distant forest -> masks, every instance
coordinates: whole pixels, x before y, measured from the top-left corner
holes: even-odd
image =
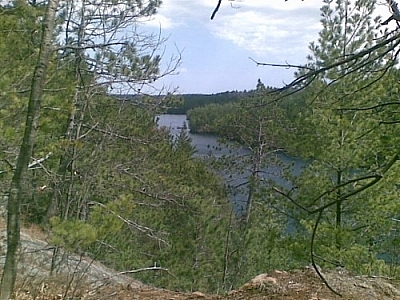
[[[164,113],[173,114],[187,114],[188,111],[195,108],[204,107],[211,104],[219,104],[221,105],[237,101],[254,95],[255,90],[249,90],[239,91],[229,91],[213,94],[191,94],[169,95],[161,95],[157,97],[163,98],[170,97],[170,98],[167,102],[169,104]],[[129,100],[133,101],[142,102],[143,96],[129,95],[111,95],[120,100]],[[274,90],[275,88],[271,87],[267,87],[268,90]]]
[[[215,94],[184,94],[177,96],[180,98],[178,104],[173,106],[174,107],[169,108],[167,112],[171,114],[186,114],[188,110],[195,108],[202,107],[211,104],[225,104],[230,102],[234,102],[246,96],[253,91],[245,92],[247,91],[228,91],[224,92]]]

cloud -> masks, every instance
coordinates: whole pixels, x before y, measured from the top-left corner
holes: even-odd
[[[283,51],[290,54],[305,48],[310,41],[309,36],[316,36],[319,29],[319,24],[318,17],[309,18],[310,12],[302,14],[298,12],[296,14],[289,14],[271,10],[267,12],[260,10],[243,10],[229,16],[220,16],[220,24],[217,26],[209,26],[211,33],[220,38],[228,40],[240,47],[254,54],[264,54],[267,52],[279,56]]]
[[[292,0],[286,2],[282,0],[267,1],[261,0],[223,1],[221,6],[214,20],[210,21],[210,16],[218,1],[214,0],[199,0],[195,1],[175,0],[164,0],[159,12],[146,25],[163,29],[203,26],[214,36],[220,39],[228,41],[245,50],[257,55],[266,53],[280,54],[283,46],[288,54],[293,53],[301,49],[305,49],[310,41],[309,37],[317,34],[319,27],[319,14],[320,0],[310,0],[306,1]]]
[[[319,21],[320,15],[321,0],[290,0],[286,1],[280,0],[267,1],[263,0],[247,0],[223,1],[221,6],[214,20],[210,21],[210,16],[219,0],[199,0],[195,1],[179,0],[164,0],[158,12],[146,25],[163,29],[203,26],[213,35],[218,38],[229,41],[241,48],[257,55],[269,52],[275,55],[282,53],[283,48],[287,54],[293,54],[302,49],[306,49],[309,42],[316,39],[321,26]],[[388,9],[384,6],[378,6],[378,10]]]
[[[162,4],[155,16],[152,16],[150,20],[146,20],[146,25],[156,27],[160,27],[164,29],[168,29],[175,28],[181,26],[189,26],[193,20],[198,21],[207,19],[209,14],[211,13],[213,0],[200,0],[195,2],[183,0],[163,0]]]
[[[239,46],[255,53],[274,50],[271,44],[272,40],[283,39],[289,35],[289,31],[284,28],[282,28],[283,20],[268,20],[264,14],[253,11],[248,11],[246,12],[241,12],[229,17],[221,16],[221,21],[222,25],[214,26],[209,26],[211,32],[219,38],[228,40]]]
[[[181,67],[177,69],[177,74],[180,74],[187,73],[188,69],[187,71],[187,68],[183,67]]]
[[[293,70],[262,68],[254,68],[254,63],[249,60],[249,56],[260,62],[301,64],[305,63],[308,49],[309,42],[318,40],[318,33],[322,27],[320,23],[320,8],[324,2],[320,0],[239,0],[233,1],[223,0],[220,8],[213,21],[209,18],[219,0],[164,0],[158,12],[146,26],[145,30],[162,30],[169,38],[170,49],[184,49],[182,69],[177,70],[178,75],[170,79],[188,91],[200,90],[215,91],[219,89],[216,84],[222,89],[232,89],[254,87],[257,78],[262,78],[269,85],[280,85],[283,81],[288,82],[293,76]],[[386,5],[377,5],[377,13],[387,18],[390,14]]]
[[[146,25],[152,27],[160,28],[165,29],[171,29],[178,26],[182,25],[182,23],[176,22],[172,19],[164,15],[158,14],[154,16],[153,16],[150,18],[140,20]]]

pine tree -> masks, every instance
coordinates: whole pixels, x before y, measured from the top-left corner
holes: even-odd
[[[13,291],[16,278],[17,266],[17,253],[20,242],[20,208],[22,201],[29,193],[27,189],[27,176],[28,166],[36,139],[39,120],[40,110],[46,78],[46,73],[50,60],[53,35],[53,29],[55,25],[55,18],[58,1],[56,0],[48,3],[42,26],[42,34],[40,48],[32,79],[25,126],[23,138],[20,146],[16,165],[11,182],[8,195],[7,218],[7,250],[5,263],[1,282],[0,299],[5,300],[10,299]]]
[[[376,248],[370,247],[370,241],[375,240],[377,224],[385,224],[387,219],[397,207],[390,197],[385,197],[377,191],[384,188],[392,192],[394,187],[386,173],[396,159],[396,150],[381,142],[388,133],[387,129],[379,125],[386,112],[375,112],[366,108],[376,105],[376,99],[386,99],[388,92],[383,86],[385,80],[394,81],[393,72],[386,72],[391,65],[390,58],[381,55],[381,49],[372,54],[378,58],[351,73],[352,63],[343,64],[320,75],[307,87],[307,98],[308,110],[299,115],[296,133],[293,137],[297,146],[297,153],[303,157],[311,158],[311,162],[299,178],[295,179],[293,185],[296,189],[284,192],[286,199],[292,206],[291,210],[305,228],[311,231],[315,228],[315,215],[319,216],[317,221],[318,229],[315,242],[317,246],[312,258],[324,254],[326,266],[326,261],[364,272],[368,266],[369,272],[376,261]],[[311,43],[310,47],[311,53],[309,66],[316,68],[327,66],[365,47],[370,47],[375,37],[375,32],[372,17],[376,1],[337,1],[326,1],[321,10],[323,27],[318,43]],[[312,214],[307,217],[299,207]],[[393,143],[399,143],[393,134]],[[388,227],[380,227],[384,232]],[[386,178],[380,182],[384,173]],[[388,131],[394,133],[393,128]]]

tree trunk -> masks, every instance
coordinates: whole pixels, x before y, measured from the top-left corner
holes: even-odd
[[[44,87],[47,68],[52,49],[52,37],[55,20],[56,10],[58,6],[59,0],[49,0],[47,9],[43,24],[42,33],[42,40],[38,60],[33,75],[24,134],[18,157],[15,171],[12,180],[9,192],[8,203],[7,238],[7,249],[6,258],[1,281],[0,292],[0,300],[8,300],[12,297],[17,271],[17,253],[20,243],[20,206],[22,198],[30,194],[27,190],[27,173],[29,161],[31,156],[36,137],[40,112],[40,106]]]
[[[86,73],[83,69],[83,63],[84,51],[79,47],[82,47],[86,32],[85,31],[87,26],[85,17],[86,3],[82,1],[80,11],[80,22],[77,33],[75,56],[75,77],[76,81],[73,99],[71,104],[73,108],[69,114],[65,133],[64,137],[69,143],[64,152],[61,156],[58,174],[61,180],[54,185],[54,194],[46,210],[46,217],[43,223],[48,223],[50,219],[58,214],[62,219],[68,219],[71,207],[71,202],[74,200],[72,195],[75,183],[74,174],[76,170],[77,146],[76,141],[78,141],[80,136],[84,117],[88,105],[86,96],[81,96],[86,87],[85,76],[81,76]],[[68,20],[72,19],[72,15],[68,15]]]

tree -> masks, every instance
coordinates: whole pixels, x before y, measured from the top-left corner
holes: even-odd
[[[158,67],[161,57],[155,53],[157,45],[163,41],[157,38],[155,43],[151,45],[152,38],[148,39],[149,53],[139,53],[136,42],[141,39],[122,40],[116,37],[118,30],[124,30],[135,19],[153,14],[160,3],[156,1],[144,2],[140,1],[130,2],[123,7],[102,6],[97,3],[79,5],[67,1],[57,15],[58,1],[50,1],[46,4],[36,5],[17,1],[7,6],[1,6],[2,17],[11,21],[1,26],[21,26],[22,37],[13,27],[7,37],[12,36],[28,40],[27,47],[19,48],[28,53],[25,57],[39,55],[32,79],[25,70],[35,64],[16,65],[2,79],[1,83],[11,87],[3,90],[16,99],[25,92],[22,87],[28,88],[28,83],[31,79],[30,96],[24,134],[8,195],[8,248],[6,262],[2,280],[1,299],[10,299],[16,276],[16,255],[19,243],[19,232],[21,203],[26,204],[29,214],[47,222],[58,207],[64,219],[72,215],[86,218],[88,204],[87,189],[92,187],[90,180],[81,185],[75,163],[81,154],[82,140],[93,131],[106,134],[118,135],[113,131],[87,124],[90,115],[85,114],[90,110],[91,101],[111,98],[105,96],[108,87],[123,82],[127,83],[129,88],[143,87],[169,72],[161,73]],[[45,167],[43,162],[53,155],[52,151],[42,155],[43,145],[60,155],[60,163],[57,172]],[[46,102],[44,117],[39,121],[43,97]],[[42,35],[40,40],[35,27],[42,22]],[[13,167],[12,160],[3,160],[9,169]],[[65,32],[65,43],[60,42],[60,32]],[[47,220],[44,216],[43,202],[47,207]],[[10,144],[7,140],[4,149],[9,153]],[[28,164],[36,169],[28,175]],[[14,14],[20,17],[15,23],[11,23]],[[59,120],[64,119],[67,123],[64,129]],[[55,191],[52,197],[47,191],[49,187]],[[58,48],[54,48],[56,36],[59,43]],[[142,97],[139,104],[145,104],[146,97]],[[41,12],[46,9],[45,17],[41,19]],[[61,133],[65,138],[63,142],[58,139]],[[51,76],[46,77],[48,69],[52,71]],[[35,46],[40,46],[39,54],[35,50]],[[157,103],[149,102],[150,106],[156,107]],[[58,97],[50,94],[59,91]],[[103,41],[97,39],[103,33]],[[4,128],[8,129],[7,124],[0,124]],[[72,99],[72,101],[60,102],[65,99]],[[38,157],[29,164],[32,157]],[[38,187],[39,182],[47,183]],[[66,201],[60,201],[62,197],[66,197]],[[54,168],[53,160],[49,167]],[[58,111],[58,115],[49,113]],[[15,58],[15,53],[8,56]],[[14,62],[19,60],[7,59]],[[66,149],[63,153],[60,148]]]
[[[102,132],[92,133],[90,139],[96,140],[102,138],[101,151],[87,148],[88,154],[96,150],[97,166],[96,175],[87,194],[89,202],[87,223],[98,229],[98,242],[91,246],[90,251],[95,258],[120,271],[128,271],[155,265],[162,269],[135,274],[135,277],[147,283],[172,289],[217,291],[222,272],[223,252],[221,233],[225,229],[230,206],[218,179],[209,172],[203,162],[193,157],[193,150],[185,134],[173,142],[167,132],[157,129],[152,114],[125,102],[124,109],[117,110],[118,106],[110,107],[106,112],[104,104],[99,106],[98,114],[103,116],[105,124],[113,123],[114,135],[104,136]],[[83,174],[88,172],[78,164]],[[120,122],[114,122],[117,116]]]
[[[282,246],[284,232],[287,221],[286,217],[278,212],[276,202],[271,198],[267,196],[267,191],[271,186],[271,179],[278,160],[276,156],[278,143],[284,128],[282,122],[282,111],[277,102],[270,103],[269,91],[259,79],[256,89],[235,103],[222,105],[210,105],[192,110],[189,115],[191,129],[194,125],[200,128],[207,128],[211,131],[218,134],[231,150],[229,154],[209,158],[212,168],[226,181],[227,189],[234,207],[234,211],[225,238],[225,258],[224,289],[244,283],[244,280],[270,269],[288,266],[283,258],[286,254],[278,244]],[[240,153],[236,154],[237,147],[241,149]]]
[[[7,219],[7,250],[6,259],[1,282],[0,295],[0,299],[7,300],[11,298],[15,282],[17,269],[17,253],[20,241],[20,205],[22,201],[29,193],[26,189],[27,181],[27,173],[28,167],[36,137],[41,103],[46,77],[46,73],[52,49],[53,31],[55,24],[55,18],[58,5],[58,0],[50,0],[48,4],[46,13],[43,21],[41,45],[37,63],[33,75],[26,120],[24,135],[19,152],[17,162],[8,196]]]
[[[314,73],[315,77],[303,87],[307,95],[308,110],[299,115],[294,138],[301,136],[297,141],[297,153],[304,157],[310,157],[312,161],[300,177],[292,179],[295,187],[284,192],[278,188],[275,190],[289,201],[293,215],[298,216],[302,225],[312,233],[311,248],[311,258],[314,264],[316,258],[321,258],[320,253],[329,253],[330,258],[324,257],[318,261],[329,266],[329,262],[363,272],[367,269],[371,272],[380,262],[376,262],[376,244],[374,238],[378,234],[374,229],[379,224],[386,224],[396,206],[391,197],[383,196],[381,188],[395,191],[389,170],[394,167],[398,158],[398,149],[383,142],[389,135],[395,145],[399,143],[393,128],[382,126],[382,122],[390,113],[389,105],[381,106],[382,110],[373,112],[367,108],[375,105],[377,99],[390,103],[388,96],[391,92],[383,87],[383,82],[395,80],[396,71],[391,70],[393,64],[392,57],[386,53],[392,48],[381,47],[372,53],[367,62],[351,61],[344,62],[350,54],[372,48],[376,34],[371,21],[371,17],[375,5],[375,1],[357,1],[352,4],[346,1],[329,1],[321,9],[323,26],[318,43],[311,43],[310,49],[312,53],[307,69],[322,70]],[[300,79],[307,72],[303,70],[298,75]],[[387,227],[379,227],[384,234]],[[310,218],[299,212],[306,211]],[[333,248],[331,240],[335,241]]]
[[[60,63],[74,72],[76,87],[69,98],[69,114],[66,119],[66,125],[63,132],[64,140],[63,146],[64,151],[60,156],[60,164],[57,172],[61,180],[57,180],[53,186],[54,193],[47,205],[45,223],[58,212],[62,213],[64,218],[77,214],[82,208],[87,206],[87,198],[74,196],[89,187],[76,174],[83,171],[78,169],[77,165],[81,156],[80,151],[84,138],[91,132],[97,130],[100,120],[90,118],[90,110],[105,93],[111,91],[115,88],[129,90],[142,95],[137,97],[138,105],[144,105],[153,110],[159,103],[151,101],[145,102],[152,98],[144,96],[146,87],[159,78],[173,71],[179,61],[170,64],[170,68],[162,72],[159,67],[161,56],[156,53],[163,40],[155,36],[141,37],[137,36],[134,25],[141,18],[150,16],[155,13],[161,2],[152,0],[150,1],[124,1],[116,5],[109,6],[102,3],[82,3],[81,7],[68,2],[62,11],[61,17],[66,27],[64,40],[59,44],[59,57]],[[112,126],[106,130],[104,126],[98,129],[105,134],[114,134]],[[147,49],[142,52],[140,49]]]
[[[284,196],[293,206],[293,211],[305,211],[311,215],[316,215],[316,222],[305,226],[312,231],[311,248],[311,257],[315,267],[317,229],[323,227],[322,233],[326,235],[326,240],[335,239],[336,254],[341,260],[344,250],[355,241],[354,232],[365,230],[353,250],[354,257],[363,257],[357,248],[369,248],[366,236],[373,237],[371,221],[386,225],[395,204],[390,201],[391,197],[379,195],[381,188],[397,191],[389,175],[396,169],[399,156],[398,143],[395,131],[400,119],[394,107],[398,105],[392,98],[397,91],[382,83],[395,81],[397,71],[394,67],[398,60],[399,30],[389,31],[372,25],[371,16],[376,1],[324,1],[325,5],[322,9],[322,22],[325,28],[320,34],[319,44],[311,43],[312,56],[308,65],[300,67],[288,64],[256,63],[259,65],[300,68],[293,81],[280,89],[272,91],[271,95],[278,101],[302,91],[307,98],[308,111],[300,112],[295,132],[303,138],[297,142],[297,153],[311,158],[312,162],[301,178],[296,180],[293,188],[283,192],[277,187],[275,191]],[[378,202],[380,217],[375,217],[363,219],[364,214],[360,211],[361,201],[367,193],[372,197],[368,203],[362,202],[363,208],[369,208],[376,213]],[[396,1],[387,0],[393,15],[381,25],[400,18]],[[375,18],[375,24],[380,24],[380,18]],[[220,0],[213,15],[219,10]],[[391,147],[386,143],[389,138],[392,143]],[[367,265],[360,261],[358,267]],[[324,250],[333,248],[326,245]]]
[[[36,22],[36,18],[43,15],[42,9],[36,8],[21,4],[12,9],[5,7],[1,7],[1,40],[4,42],[0,44],[1,61],[4,61],[0,78],[0,87],[2,91],[0,98],[1,103],[0,114],[0,129],[2,133],[0,140],[0,166],[1,170],[0,173],[2,177],[1,188],[4,191],[8,190],[14,167],[14,161],[18,154],[18,149],[21,143],[23,132],[23,124],[27,115],[20,113],[26,110],[25,106],[28,101],[28,94],[33,71],[37,57],[39,43],[37,39],[40,31],[40,27]],[[18,66],[15,61],[21,62]]]

